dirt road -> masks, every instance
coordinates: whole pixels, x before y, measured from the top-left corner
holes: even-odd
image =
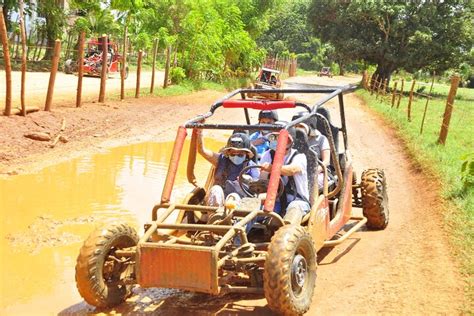
[[[25,84],[27,88],[25,102],[27,106],[38,106],[43,109],[48,87],[50,72],[29,72],[26,76],[26,80]],[[75,92],[77,88],[77,76],[58,71],[55,82],[53,102],[53,108],[56,104],[65,105],[75,104]],[[83,77],[83,101],[90,101],[97,100],[100,88],[100,78],[87,76],[89,77]],[[12,108],[20,107],[20,98],[21,72],[17,71],[12,71]],[[120,74],[115,73],[107,81],[106,90],[107,94],[120,92]],[[151,71],[142,71],[140,87],[150,87],[151,79]],[[131,72],[125,82],[126,89],[134,88],[136,84],[136,72]],[[164,72],[160,71],[156,71],[155,76],[155,87],[162,86],[164,78]],[[3,112],[6,90],[5,84],[0,84],[0,98]],[[5,70],[0,70],[0,82],[4,82],[5,74]]]
[[[397,140],[396,135],[353,94],[345,95],[347,127],[349,134],[349,147],[354,157],[355,169],[360,174],[363,169],[376,167],[386,170],[389,188],[390,223],[386,230],[375,232],[362,230],[354,234],[349,240],[329,251],[321,251],[318,255],[319,266],[316,291],[309,315],[374,314],[459,314],[466,301],[463,292],[464,284],[450,250],[442,223],[440,204],[435,183],[426,179],[411,163],[404,151],[403,144]],[[134,296],[120,307],[105,312],[126,314],[195,315],[271,315],[263,297],[231,295],[220,297],[212,297],[175,291],[162,291],[137,289]],[[168,139],[174,136],[176,124],[193,114],[205,112],[210,100],[218,97],[218,93],[209,94],[204,92],[190,98],[180,97],[172,99],[168,105],[162,105],[159,109],[136,105],[137,116],[131,118],[131,125],[140,122],[139,126],[128,126],[123,130],[117,129],[120,123],[118,116],[122,109],[117,109],[117,120],[107,122],[119,131],[99,138],[110,141],[100,146],[110,146],[146,138],[146,131],[161,126],[159,137]],[[53,310],[61,315],[80,315],[101,313],[77,298],[77,293],[67,292],[60,299],[49,297],[47,311]],[[73,138],[73,142],[54,152],[42,153],[38,156],[58,159],[74,153],[75,148],[84,151],[90,151],[89,145],[97,145],[100,141],[90,136],[93,131],[78,138]],[[319,84],[328,84],[328,80],[315,77],[294,78],[292,82]],[[65,270],[70,287],[70,291],[74,291],[72,265]],[[336,78],[331,79],[330,84],[343,84],[359,78]],[[33,306],[26,306],[8,312],[34,310],[36,306],[45,306],[44,302]],[[171,114],[175,121],[160,117],[159,112]],[[22,169],[28,171],[30,167],[38,163],[30,160]],[[328,107],[333,110],[337,104],[332,100]],[[155,121],[143,115],[147,110],[149,117],[157,116]]]

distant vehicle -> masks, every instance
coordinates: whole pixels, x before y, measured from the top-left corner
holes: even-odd
[[[278,70],[262,67],[253,85],[253,89],[266,89],[270,90],[277,89],[281,87],[280,75],[280,71]],[[257,93],[249,93],[246,95],[250,98],[257,98],[274,99],[279,100],[283,99],[284,95],[283,93],[265,93],[259,92]]]
[[[87,43],[87,47],[85,52],[84,59],[83,69],[84,75],[93,76],[100,76],[102,67],[102,45],[101,41],[95,40],[91,40]],[[113,42],[109,42],[108,45],[107,71],[108,75],[115,73],[120,73],[120,64],[122,60],[122,56],[118,52],[117,44]],[[68,59],[65,63],[64,68],[64,72],[67,74],[71,74],[78,71],[77,61],[72,59]],[[125,80],[128,76],[129,70],[126,66],[125,73]]]
[[[330,67],[323,67],[319,73],[318,76],[320,77],[324,76],[328,76],[328,77],[332,78],[333,75],[332,74],[330,70]]]

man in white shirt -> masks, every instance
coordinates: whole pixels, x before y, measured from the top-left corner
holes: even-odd
[[[305,155],[292,148],[296,134],[295,128],[288,128],[289,136],[289,142],[286,149],[284,160],[284,164],[281,169],[281,173],[285,187],[285,191],[279,199],[275,207],[275,211],[284,217],[285,222],[293,224],[299,224],[303,216],[310,210],[307,169],[307,161]],[[269,135],[270,149],[263,154],[260,162],[262,167],[262,171],[271,172],[272,164],[277,143],[278,133],[273,133]]]

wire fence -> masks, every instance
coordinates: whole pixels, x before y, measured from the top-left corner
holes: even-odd
[[[419,134],[422,135],[425,129],[427,120],[443,118],[439,125],[439,134],[438,143],[443,144],[445,143],[451,119],[451,115],[460,79],[458,75],[451,78],[451,85],[447,96],[439,93],[435,94],[433,89],[435,81],[434,74],[430,83],[418,83],[417,87],[417,80],[406,81],[402,78],[393,80],[392,87],[389,86],[388,79],[381,78],[376,74],[370,75],[365,71],[361,83],[363,88],[367,90],[371,95],[375,95],[376,100],[388,105],[393,109],[405,111],[406,121],[414,123],[414,115],[418,115],[416,120],[419,124]],[[443,115],[441,113],[442,109],[439,105],[435,108],[429,106],[433,99],[439,102],[445,99],[446,97],[446,104]],[[463,119],[464,115],[458,115],[460,121]],[[431,110],[436,112],[429,116]],[[425,94],[426,87],[430,87]],[[465,111],[463,109],[459,109],[461,113]],[[416,111],[413,110],[416,104]]]

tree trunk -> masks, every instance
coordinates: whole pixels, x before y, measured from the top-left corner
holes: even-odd
[[[51,60],[53,56],[53,49],[56,41],[57,40],[48,33],[50,32],[47,32],[47,44],[45,49],[46,49],[45,53],[42,59],[43,60]]]
[[[378,76],[378,81],[384,82],[385,79],[387,79],[387,86],[389,86],[391,77],[391,75],[395,69],[395,67],[391,65],[379,64],[378,64],[377,68],[374,74]],[[371,87],[374,88],[373,86],[374,82],[371,82]]]
[[[3,51],[4,57],[5,72],[6,80],[5,82],[6,86],[5,107],[4,114],[8,117],[11,113],[11,108],[12,102],[11,97],[12,93],[11,74],[11,68],[10,55],[8,39],[6,26],[5,22],[6,22],[3,18],[3,8],[0,7],[1,12],[2,10],[2,15],[0,18],[0,36],[2,44]]]
[[[20,0],[19,4],[20,8],[20,29],[22,48],[22,53],[21,58],[22,62],[21,67],[21,102],[22,116],[26,116],[25,93],[25,81],[26,77],[27,59],[27,53],[26,32],[24,16],[24,5],[23,0]]]
[[[9,16],[9,9],[4,3],[3,5],[2,14],[3,14],[6,27],[7,32],[10,32],[11,30],[11,22]]]

